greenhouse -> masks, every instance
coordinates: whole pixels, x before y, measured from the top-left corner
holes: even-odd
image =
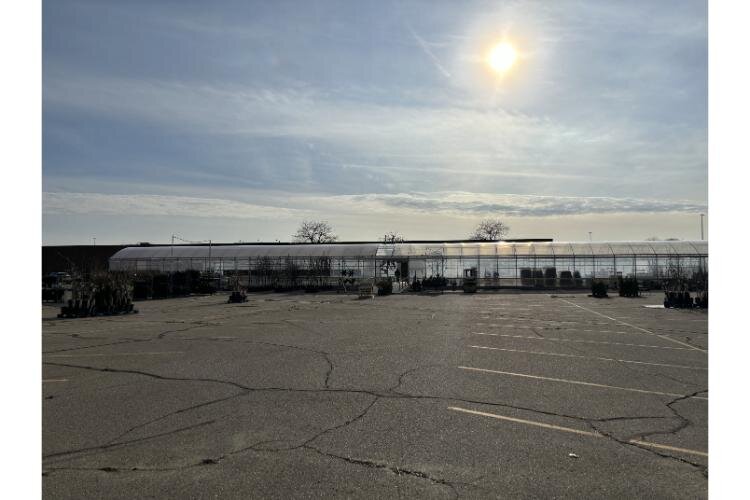
[[[612,282],[619,278],[634,277],[640,282],[657,284],[669,280],[687,283],[705,283],[707,275],[708,243],[704,241],[559,242],[547,241],[501,241],[491,242],[468,241],[462,242],[345,243],[327,244],[276,244],[137,246],[123,248],[109,259],[110,270],[131,272],[137,275],[164,274],[191,271],[214,277],[224,283],[231,280],[250,289],[283,289],[312,286],[330,288],[361,282],[387,279],[398,282],[439,279],[447,286],[461,286],[465,279],[475,280],[479,288],[573,288],[590,286],[593,280]]]

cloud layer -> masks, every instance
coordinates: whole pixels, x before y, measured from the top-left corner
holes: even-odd
[[[296,196],[294,208],[287,208],[285,201],[295,196],[291,193],[280,198],[279,206],[266,204],[262,205],[224,199],[135,194],[68,193],[46,192],[43,198],[43,214],[71,215],[78,214],[151,216],[180,216],[206,218],[273,219],[332,218],[338,213],[355,214],[370,214],[377,213],[403,215],[414,213],[442,214],[452,216],[472,218],[490,216],[523,217],[605,214],[670,213],[700,213],[706,211],[707,206],[690,202],[649,200],[630,198],[538,196],[510,194],[483,194],[460,192],[343,195],[322,197],[316,196]]]
[[[311,215],[303,210],[253,204],[223,199],[141,194],[130,195],[91,193],[66,193],[46,192],[43,195],[43,214],[72,215],[165,216],[198,217],[203,218],[275,219],[279,218],[299,218]]]
[[[537,217],[594,214],[664,213],[699,213],[707,210],[705,205],[684,201],[663,201],[629,198],[597,197],[572,197],[505,194],[491,194],[459,192],[372,194],[334,197],[353,205],[384,211],[412,211],[455,215],[482,216]]]

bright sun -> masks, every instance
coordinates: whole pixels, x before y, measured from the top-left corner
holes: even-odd
[[[494,71],[498,73],[504,73],[512,67],[518,58],[518,54],[512,45],[506,42],[501,42],[493,47],[489,53],[487,58],[487,62]]]

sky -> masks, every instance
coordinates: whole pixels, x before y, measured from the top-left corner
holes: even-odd
[[[341,240],[373,240],[392,230],[412,239],[455,239],[467,237],[481,218],[499,218],[510,226],[509,238],[550,237],[556,240],[626,240],[652,237],[700,239],[700,213],[707,212],[707,6],[705,1],[371,1],[109,1],[48,0],[43,3],[43,244],[168,243],[173,234],[190,241],[289,241],[302,220],[327,219]],[[485,60],[489,50],[502,40],[513,45],[519,56],[513,67],[502,75],[492,71]]]

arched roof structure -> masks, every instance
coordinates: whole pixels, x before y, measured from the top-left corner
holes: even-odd
[[[708,257],[708,241],[634,241],[600,242],[483,242],[469,241],[460,243],[386,243],[274,244],[209,245],[141,246],[126,247],[110,257],[110,263],[127,260],[172,259],[255,259],[264,257],[277,258],[289,257],[296,258],[319,257],[370,259],[389,258],[415,258],[480,256],[495,257],[594,257],[661,256]]]

